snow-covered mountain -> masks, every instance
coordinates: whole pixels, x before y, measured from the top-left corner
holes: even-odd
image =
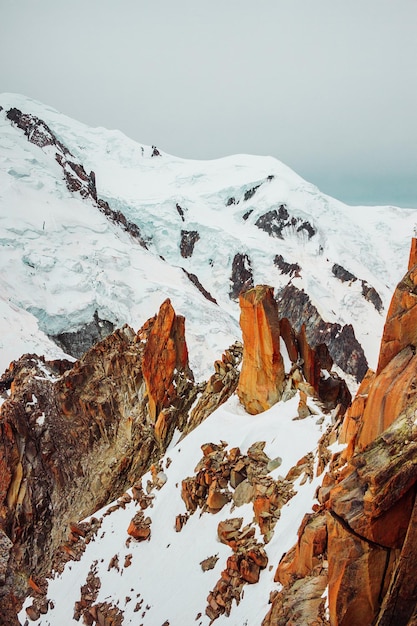
[[[325,321],[352,325],[370,364],[375,365],[386,305],[406,263],[409,241],[415,222],[414,211],[390,207],[350,207],[321,193],[276,159],[241,155],[210,161],[188,161],[133,142],[119,132],[85,126],[39,103],[17,95],[3,94],[0,99],[0,205],[1,321],[8,332],[1,335],[1,369],[24,351],[37,351],[52,357],[61,353],[48,338],[72,330],[92,321],[94,312],[117,325],[127,323],[137,328],[157,310],[164,297],[170,297],[177,312],[185,315],[192,368],[198,378],[207,375],[210,364],[239,334],[236,295],[243,284],[268,284],[279,290],[289,283],[306,292]],[[85,172],[93,171],[98,197],[140,230],[142,246],[119,224],[100,212],[94,199],[69,190],[63,166],[55,158],[60,151],[68,163],[82,164]],[[12,107],[35,117],[28,137],[6,115]],[[36,119],[45,121],[60,147],[50,141],[36,142]],[[362,295],[375,289],[373,304]],[[206,294],[206,298],[190,280],[190,276]]]
[[[390,207],[350,207],[325,195],[274,158],[242,155],[206,162],[178,159],[156,148],[137,144],[117,131],[89,128],[39,103],[14,94],[0,95],[0,364],[1,371],[26,351],[53,359],[67,356],[57,344],[63,334],[110,322],[119,327],[126,323],[137,330],[169,297],[177,314],[184,315],[191,369],[198,380],[207,379],[225,349],[240,338],[238,292],[255,284],[270,284],[280,295],[302,293],[325,324],[334,324],[336,341],[345,325],[351,325],[370,365],[376,367],[381,334],[391,293],[405,271],[415,220],[415,211]],[[295,543],[302,518],[316,503],[316,490],[322,479],[323,459],[338,447],[325,437],[334,416],[310,395],[303,405],[309,407],[300,420],[300,407],[303,389],[259,415],[247,415],[235,394],[183,439],[178,429],[161,460],[126,493],[83,523],[71,518],[73,544],[66,551],[77,556],[50,580],[45,602],[34,608],[30,597],[18,617],[43,626],[84,623],[160,626],[209,625],[215,614],[217,624],[258,626],[268,611],[271,596],[279,587],[273,577],[281,557]],[[198,472],[214,473],[216,482],[226,468],[229,499],[216,513],[198,505],[193,512],[184,500],[183,480],[192,485]],[[257,512],[236,477],[243,468],[260,490],[279,490],[279,503],[271,513]],[[237,580],[233,571],[241,541],[257,569],[246,572],[246,578]],[[39,431],[44,425],[45,413],[36,413],[40,399],[31,394],[25,409]],[[221,581],[235,580],[236,590],[228,608],[222,612]],[[46,364],[38,363],[48,381],[57,381]],[[136,524],[146,541],[137,541],[133,519],[140,517]],[[28,581],[35,595],[39,592],[36,577]],[[293,367],[283,346],[286,373]],[[262,523],[268,524],[268,533],[262,533]]]

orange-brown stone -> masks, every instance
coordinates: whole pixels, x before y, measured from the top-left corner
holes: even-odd
[[[409,257],[408,270],[411,270],[416,264],[417,266],[417,238],[413,237],[411,241],[411,244]]]
[[[375,373],[371,370],[368,370],[358,389],[355,397],[347,411],[344,418],[341,431],[339,437],[339,443],[345,443],[356,442],[356,436],[361,425],[364,412],[366,406],[371,385],[375,377]]]
[[[319,557],[325,553],[327,548],[327,530],[326,517],[325,513],[321,512],[315,515],[309,514],[305,516],[300,528],[298,541],[296,545],[281,561],[278,567],[274,578],[275,582],[279,582],[284,585],[289,584],[293,578],[299,578],[308,576],[320,561]]]
[[[382,338],[377,373],[378,375],[394,357],[407,346],[417,347],[417,266],[413,266],[398,285],[394,293],[388,312]]]
[[[142,369],[148,395],[150,418],[155,421],[160,412],[164,408],[169,407],[172,401],[176,396],[176,389],[174,383],[174,376],[176,371],[186,372],[190,377],[192,376],[188,365],[188,351],[185,338],[185,317],[176,315],[169,299],[166,299],[161,306],[157,316],[148,336],[144,352]]]
[[[412,347],[406,346],[401,352],[397,353],[380,373],[376,377],[369,389],[368,398],[364,411],[361,426],[356,443],[357,449],[363,449],[392,424],[406,407],[411,405],[417,397],[417,390],[414,384],[417,369],[417,358]]]
[[[330,620],[331,626],[363,626],[367,624],[372,624],[379,607],[379,596],[384,578],[387,556],[387,551],[375,545],[364,541],[344,528],[336,519],[329,515],[327,524],[328,530],[328,565],[329,589],[328,593]]]
[[[285,375],[282,357],[280,351],[280,334],[277,304],[273,294],[273,288],[264,285],[260,285],[240,295],[239,299],[241,310],[240,322],[243,338],[243,362],[237,391],[240,401],[249,413],[256,414],[268,409],[276,403],[281,397]]]

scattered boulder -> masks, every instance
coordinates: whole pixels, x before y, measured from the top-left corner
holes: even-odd
[[[145,517],[142,511],[138,511],[132,519],[127,530],[128,535],[129,535],[138,541],[142,541],[150,539],[151,533],[151,520],[149,517]]]

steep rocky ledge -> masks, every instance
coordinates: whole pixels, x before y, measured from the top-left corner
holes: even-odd
[[[159,314],[147,322],[137,334],[128,326],[119,329],[88,351],[75,365],[66,361],[47,362],[35,355],[26,355],[12,364],[0,380],[0,385],[6,398],[1,408],[0,439],[0,614],[14,615],[14,607],[26,595],[28,576],[42,577],[49,571],[54,553],[66,538],[70,521],[82,519],[119,495],[150,467],[166,448],[175,427],[181,428],[182,416],[187,415],[198,390],[192,380],[184,334],[184,318],[175,314],[168,299],[161,307]]]
[[[364,379],[340,429],[339,441],[348,445],[342,452],[334,455],[318,492],[319,503],[314,513],[307,514],[299,530],[298,544],[282,558],[274,578],[283,586],[275,595],[263,626],[283,626],[290,623],[310,625],[327,624],[334,626],[411,626],[417,624],[417,587],[415,575],[417,560],[417,505],[416,500],[417,478],[417,397],[415,381],[417,336],[415,332],[417,320],[417,292],[416,241],[413,239],[409,271],[396,289],[390,307],[381,343],[380,357],[377,374],[369,371]],[[328,609],[323,606],[323,597],[327,597]]]

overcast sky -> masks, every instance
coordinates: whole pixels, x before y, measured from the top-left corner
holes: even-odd
[[[0,0],[0,91],[18,92],[39,100],[89,125],[120,129],[134,139],[182,157],[209,159],[235,153],[252,153],[277,157],[325,192],[347,202],[395,204],[417,208],[417,0],[25,0]]]

